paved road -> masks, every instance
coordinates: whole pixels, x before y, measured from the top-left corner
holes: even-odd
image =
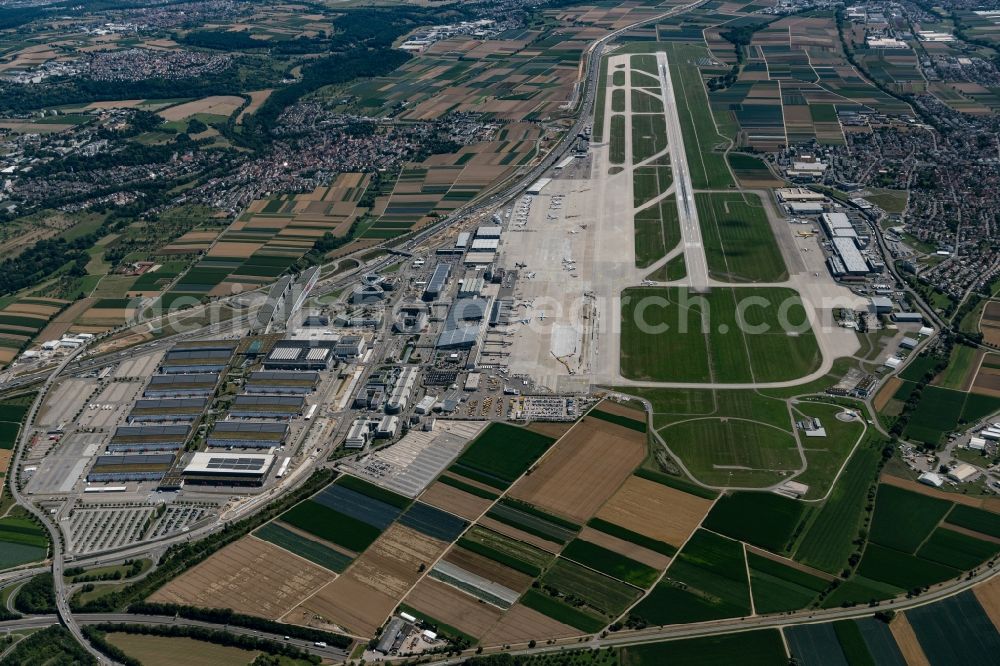
[[[79,643],[101,663],[114,663],[96,650],[85,639],[69,607],[69,598],[64,579],[64,556],[62,535],[57,524],[53,523],[44,511],[26,500],[19,488],[19,484],[16,479],[8,485],[14,500],[35,517],[48,531],[52,549],[51,566],[54,582],[57,613],[60,621],[70,632]],[[30,441],[32,433],[32,424],[50,387],[61,373],[87,346],[83,346],[68,354],[43,384],[26,416],[9,468],[16,474],[20,464],[20,459]]]
[[[694,190],[684,144],[684,139],[667,54],[660,50],[656,55],[660,79],[661,96],[663,100],[669,149],[681,232],[684,244],[684,257],[687,270],[687,284],[693,291],[700,292],[708,291],[710,286],[707,262],[694,194]]]
[[[865,618],[880,610],[903,610],[932,603],[953,596],[988,580],[999,572],[987,568],[972,578],[956,582],[950,582],[913,599],[904,599],[893,602],[884,602],[878,607],[861,606],[810,611],[743,618],[738,618],[693,624],[649,628],[637,631],[626,631],[609,634],[605,637],[598,636],[583,644],[571,639],[551,645],[544,645],[531,648],[516,648],[507,652],[514,655],[534,655],[576,649],[593,649],[634,645],[680,639],[733,633],[752,630],[829,622],[839,620]],[[447,659],[436,663],[441,664],[460,664],[473,653],[469,652],[460,657]]]
[[[122,613],[79,614],[75,616],[80,625],[89,625],[107,622],[152,625],[171,625],[199,627],[226,631],[236,634],[259,637],[293,645],[323,658],[339,662],[347,659],[348,653],[342,649],[331,647],[322,648],[315,646],[313,642],[292,638],[286,641],[283,636],[232,625],[222,625],[170,616],[156,616]],[[21,619],[0,623],[0,635],[21,630],[47,627],[59,623],[59,617],[55,615],[42,615],[38,616],[28,616]]]

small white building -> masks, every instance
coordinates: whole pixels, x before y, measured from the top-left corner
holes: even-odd
[[[960,483],[967,482],[979,474],[978,470],[973,466],[967,463],[961,463],[947,473],[947,477],[953,481]]]
[[[981,451],[985,450],[986,442],[984,438],[972,436],[970,439],[968,446],[969,450]]]
[[[939,488],[944,485],[944,479],[938,474],[930,472],[924,472],[918,476],[918,482],[937,488]]]

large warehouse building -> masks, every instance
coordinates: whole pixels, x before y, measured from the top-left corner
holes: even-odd
[[[289,430],[288,423],[245,421],[221,421],[216,423],[207,441],[208,446],[219,448],[233,448],[266,449],[277,447],[283,444]]]
[[[194,454],[183,470],[182,475],[185,482],[200,485],[245,486],[261,486],[273,465],[275,457],[270,454],[243,454],[199,452]]]

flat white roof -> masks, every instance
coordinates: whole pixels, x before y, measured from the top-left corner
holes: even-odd
[[[867,262],[852,238],[840,236],[834,236],[832,240],[837,253],[844,263],[846,270],[850,273],[868,273],[869,267]]]
[[[491,264],[494,260],[495,256],[494,252],[479,251],[475,252],[470,252],[466,254],[464,261],[465,265],[480,264],[484,264],[482,265]]]
[[[184,469],[184,473],[198,473],[244,475],[258,475],[266,473],[273,463],[274,456],[270,454],[242,454],[199,452],[194,454],[191,460]]]

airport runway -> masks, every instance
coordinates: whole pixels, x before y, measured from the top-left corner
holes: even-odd
[[[705,292],[709,290],[710,283],[706,258],[694,195],[694,190],[687,161],[682,130],[666,52],[660,51],[656,53],[668,140],[673,177],[687,272],[686,284],[692,291]]]

